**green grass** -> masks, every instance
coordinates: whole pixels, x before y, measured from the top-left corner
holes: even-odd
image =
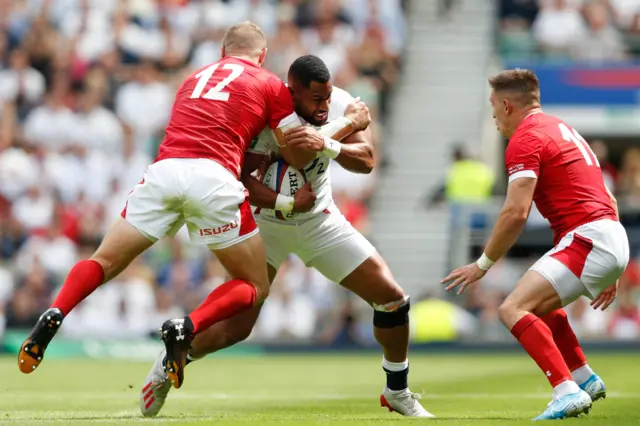
[[[0,390],[0,424],[44,425],[110,424],[114,425],[145,424],[217,425],[236,424],[277,425],[377,425],[413,421],[379,408],[378,398],[384,378],[380,365],[380,356],[333,355],[329,356],[292,356],[216,358],[198,362],[188,367],[184,386],[179,390],[172,390],[160,416],[155,419],[142,419],[138,410],[138,392],[151,363],[81,360],[48,360],[33,374],[25,376],[19,372],[14,359],[0,358],[0,372],[5,379]],[[424,393],[422,401],[425,407],[440,418],[434,424],[459,425],[524,425],[543,410],[550,399],[550,389],[544,377],[524,354],[502,355],[453,355],[447,356],[414,355],[411,359],[410,385],[414,391]],[[604,379],[609,389],[609,398],[597,403],[589,416],[565,421],[564,426],[573,424],[607,426],[639,425],[640,388],[640,358],[636,355],[594,355],[589,362]]]

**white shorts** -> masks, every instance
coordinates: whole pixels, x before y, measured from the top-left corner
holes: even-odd
[[[539,273],[553,285],[565,306],[583,295],[592,299],[597,297],[603,290],[612,284],[621,276],[629,261],[629,243],[625,229],[619,222],[608,219],[604,219],[582,225],[565,235],[558,244],[534,264],[530,269]]]
[[[219,163],[206,159],[165,159],[149,166],[143,180],[131,190],[121,216],[146,236],[153,241],[168,235],[172,236],[186,223],[192,241],[208,245],[215,250],[229,247],[247,239],[258,232],[250,207],[246,190],[241,182]]]
[[[332,213],[322,213],[316,218],[297,224],[281,223],[256,216],[257,223],[266,249],[268,263],[278,269],[290,254],[295,254],[309,267],[313,267],[334,283],[340,283],[376,251],[372,244],[351,225],[340,212],[336,211]]]

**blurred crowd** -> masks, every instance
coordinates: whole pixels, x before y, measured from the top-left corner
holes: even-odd
[[[324,59],[332,73],[334,84],[367,102],[373,117],[374,142],[378,148],[378,162],[382,159],[381,135],[387,114],[389,95],[398,78],[405,38],[405,11],[399,0],[0,0],[0,329],[30,328],[49,304],[73,263],[89,257],[122,209],[129,191],[139,181],[158,150],[177,86],[190,72],[219,59],[222,36],[230,25],[248,19],[260,25],[270,40],[266,66],[284,79],[290,63],[301,54],[312,53]],[[205,248],[192,246],[184,229],[173,240],[162,240],[114,281],[90,297],[66,321],[62,332],[75,337],[98,336],[138,337],[146,335],[166,318],[179,316],[197,306],[210,291],[225,280],[225,270]],[[341,339],[352,315],[351,299],[338,287],[292,258],[281,270],[253,337],[258,341],[294,340],[330,342]],[[378,175],[353,175],[334,164],[332,175],[336,201],[350,221],[365,234],[368,230],[367,204]]]
[[[504,58],[518,60],[535,58],[543,58],[547,60],[571,60],[587,62],[602,62],[621,61],[640,54],[640,0],[500,0],[500,18],[498,32],[499,48]]]

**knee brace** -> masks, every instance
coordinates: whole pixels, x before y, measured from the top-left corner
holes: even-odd
[[[377,305],[373,304],[374,312],[373,323],[376,328],[391,328],[405,325],[409,323],[409,317],[410,303],[409,296],[405,296],[401,301],[393,302],[383,305]]]

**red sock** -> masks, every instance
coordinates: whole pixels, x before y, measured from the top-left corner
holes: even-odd
[[[244,280],[237,279],[224,283],[211,292],[204,302],[189,315],[194,327],[194,334],[201,332],[217,322],[227,319],[253,307],[256,299],[256,289],[252,284]]]
[[[552,333],[554,341],[561,353],[570,371],[573,371],[587,364],[586,358],[576,336],[573,331],[568,321],[566,312],[562,309],[558,309],[540,318],[546,323]]]
[[[63,286],[51,307],[60,309],[65,316],[83,300],[93,292],[103,283],[104,277],[104,271],[101,265],[97,262],[93,260],[84,260],[79,262],[71,269]]]
[[[552,334],[548,326],[536,316],[532,314],[527,314],[514,325],[511,332],[516,338],[545,374],[553,387],[567,380],[572,380],[570,372],[558,348],[554,343]]]

